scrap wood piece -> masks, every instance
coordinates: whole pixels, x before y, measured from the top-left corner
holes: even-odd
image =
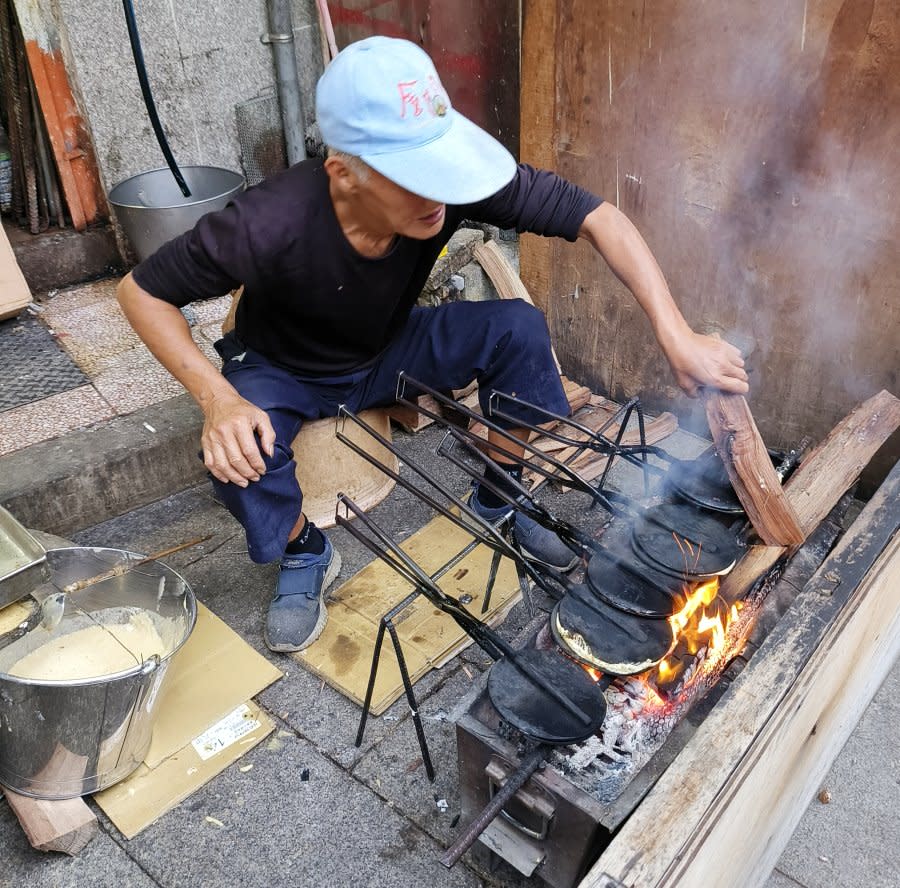
[[[514,299],[519,298],[531,305],[535,305],[523,282],[494,241],[487,241],[475,247],[473,254],[503,299]],[[562,372],[555,350],[551,350],[558,372]]]
[[[786,496],[744,397],[707,388],[703,394],[710,430],[735,491],[750,520],[763,542],[770,546],[798,546],[806,539],[795,510]]]
[[[858,406],[840,422],[816,448],[810,452],[786,484],[785,489],[798,518],[804,534],[811,532],[855,481],[880,447],[900,425],[900,399],[883,390]]]
[[[96,816],[81,797],[62,800],[47,800],[28,797],[3,787],[3,791],[11,809],[18,819],[32,847],[41,851],[55,851],[75,856],[90,842],[99,831],[99,823]]]

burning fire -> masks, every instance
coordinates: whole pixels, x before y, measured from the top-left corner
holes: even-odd
[[[718,576],[686,589],[686,600],[681,609],[669,619],[675,646],[681,645],[689,655],[695,655],[703,646],[707,648],[707,662],[715,662],[726,652],[728,624],[738,616],[740,603],[734,605],[728,610],[723,602],[717,600],[719,585]],[[670,682],[681,670],[683,664],[665,659],[657,666],[658,680],[664,684]]]

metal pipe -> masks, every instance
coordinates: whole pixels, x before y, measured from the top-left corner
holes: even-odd
[[[132,0],[123,0],[123,7],[129,39],[140,87],[146,110],[163,156],[178,186],[185,198],[192,197],[191,192],[174,158],[157,111],[148,77],[139,33]]]
[[[508,777],[501,788],[477,817],[439,859],[442,865],[450,869],[474,843],[505,806],[540,766],[551,750],[551,745],[541,744],[522,760],[515,772]]]
[[[302,102],[295,55],[290,0],[267,0],[269,33],[263,36],[263,42],[271,44],[288,164],[292,165],[306,159],[306,123]]]

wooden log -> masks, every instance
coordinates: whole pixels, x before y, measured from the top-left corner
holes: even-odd
[[[785,486],[786,491],[805,535],[819,523],[828,504],[835,502],[848,490],[887,438],[900,426],[900,399],[884,390],[857,407],[834,428],[829,434],[806,458]]]
[[[821,780],[900,651],[900,467],[899,463],[832,553],[812,578],[689,742],[582,881],[581,888],[599,888],[608,876],[644,888],[665,886],[756,885],[764,882]]]
[[[477,246],[473,254],[497,290],[501,298],[508,299],[520,298],[529,304],[535,304],[519,276],[493,241],[488,241]],[[561,366],[554,348],[553,356],[558,372],[562,373]]]
[[[703,392],[707,416],[712,435],[736,493],[756,531],[764,543],[770,546],[796,546],[802,543],[805,537],[796,514],[784,492],[745,399],[741,396],[708,389]]]
[[[41,851],[57,851],[73,856],[78,854],[94,837],[99,831],[99,824],[96,816],[81,798],[61,800],[47,800],[31,798],[4,788],[4,793],[11,809],[18,819],[32,847]]]

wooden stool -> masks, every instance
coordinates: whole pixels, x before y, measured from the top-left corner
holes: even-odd
[[[303,512],[319,527],[334,527],[337,494],[342,492],[365,511],[380,503],[394,487],[395,481],[335,437],[336,421],[333,417],[305,422],[292,444],[297,464],[296,475],[303,494]],[[354,423],[346,422],[343,429],[345,436],[392,471],[399,471],[398,458]],[[386,440],[391,440],[391,424],[386,408],[363,410],[358,416]],[[230,310],[222,326],[223,335],[233,329],[236,307],[244,288],[240,288],[234,294]]]

